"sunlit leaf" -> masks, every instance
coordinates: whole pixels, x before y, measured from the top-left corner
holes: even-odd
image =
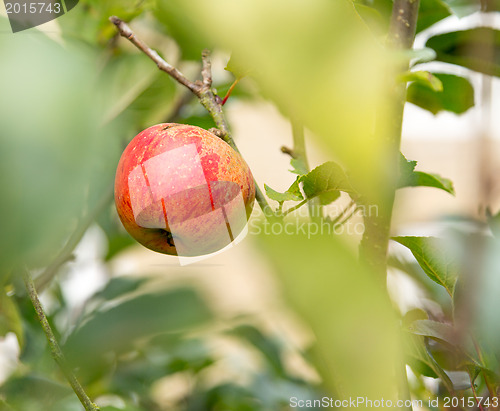
[[[322,204],[327,204],[333,201],[340,196],[340,191],[355,195],[356,193],[344,170],[336,163],[331,161],[323,164],[315,168],[308,173],[300,177],[299,180],[303,185],[303,189],[306,197],[310,199],[319,196]]]

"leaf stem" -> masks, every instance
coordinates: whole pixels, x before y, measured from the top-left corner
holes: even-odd
[[[34,282],[28,270],[24,268],[22,273],[27,291],[47,339],[51,352],[52,356],[59,367],[75,393],[84,407],[86,411],[99,411],[99,407],[93,403],[76,377],[73,373],[62,352],[56,338],[48,321],[38,296]]]
[[[221,103],[222,107],[227,101],[235,87],[239,82],[241,79],[241,77],[239,77],[235,79],[235,80],[231,85],[225,96],[222,101]]]

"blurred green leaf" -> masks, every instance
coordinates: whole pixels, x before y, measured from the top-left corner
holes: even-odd
[[[360,2],[354,1],[354,5],[356,10],[360,16],[365,22],[370,29],[376,34],[382,34],[384,29],[387,25],[388,21],[380,12],[380,11],[373,7]]]
[[[379,30],[386,31],[389,27],[389,23],[392,10],[392,0],[375,0],[371,1],[361,0],[352,0],[357,11],[370,28],[374,29],[375,33],[379,33]]]
[[[16,302],[12,297],[8,296],[2,288],[0,288],[0,336],[5,336],[9,332],[14,332],[18,340],[19,346],[22,348],[24,345],[24,335],[22,325],[22,321],[19,309]]]
[[[458,65],[485,74],[500,77],[500,31],[487,27],[478,27],[472,29],[450,32],[433,36],[427,40],[426,46],[435,50],[437,54],[437,60],[447,63]]]
[[[77,364],[84,370],[94,372],[100,368],[106,368],[105,355],[110,352],[117,354],[124,353],[132,349],[141,340],[158,334],[186,330],[206,323],[212,318],[212,314],[200,296],[193,289],[158,289],[157,285],[155,291],[135,293],[128,297],[117,301],[108,308],[104,307],[100,310],[95,312],[71,333],[64,345],[64,349],[72,363]]]
[[[426,86],[435,92],[439,92],[443,91],[443,86],[441,82],[438,77],[427,71],[410,71],[404,73],[399,77],[400,81],[405,82],[415,82]]]
[[[452,14],[449,7],[444,0],[421,0],[419,9],[418,14],[417,27],[416,32],[418,33],[422,31]]]
[[[113,278],[106,284],[105,288],[99,291],[92,296],[92,300],[101,300],[108,301],[119,297],[123,295],[137,290],[141,286],[149,280],[144,277],[134,277],[126,276],[124,277],[119,277]]]
[[[457,337],[457,332],[452,325],[440,322],[430,320],[426,319],[418,320],[411,323],[408,327],[408,331],[414,334],[434,338],[445,342],[451,345],[451,346],[455,346],[459,341]]]
[[[110,122],[119,115],[133,103],[144,91],[148,89],[159,75],[157,67],[142,53],[136,53],[132,54],[123,54],[111,60],[105,67],[100,77],[102,87],[106,89],[104,95],[107,100],[103,103],[104,115],[104,122]]]
[[[439,285],[443,286],[452,298],[458,276],[457,259],[448,251],[442,239],[431,237],[415,237],[409,236],[407,237],[393,237],[392,239],[406,247],[410,250],[419,264],[428,276]]]
[[[0,388],[0,394],[14,410],[44,411],[52,409],[57,409],[63,411],[69,411],[69,407],[59,408],[54,408],[58,402],[67,397],[75,395],[69,386],[49,379],[44,376],[34,375],[27,375],[19,377],[12,377],[3,384]]]
[[[230,334],[234,335],[242,339],[247,341],[260,351],[265,357],[268,363],[278,375],[283,376],[286,374],[281,357],[281,347],[275,340],[268,336],[263,334],[259,329],[251,325],[245,324],[237,327],[230,331]]]
[[[238,79],[239,79],[247,75],[252,69],[253,68],[249,68],[246,64],[243,64],[237,53],[233,52],[231,55],[229,60],[225,68],[225,70],[229,71],[230,72]]]
[[[88,193],[99,189],[113,178],[117,151],[115,128],[102,129],[99,102],[102,96],[95,80],[95,68],[97,63],[95,54],[75,43],[67,40],[64,47],[41,34],[34,36],[1,36],[0,41],[0,87],[3,97],[0,102],[0,121],[2,128],[0,139],[0,188],[2,195],[0,206],[0,276],[14,264],[25,263],[31,266],[44,266],[63,244],[87,206]],[[4,21],[0,18],[0,31]]]
[[[214,43],[208,38],[201,35],[201,29],[195,25],[190,24],[190,20],[191,16],[185,15],[181,8],[174,2],[161,0],[156,2],[156,6],[153,10],[153,14],[162,25],[165,32],[175,40],[181,51],[182,59],[200,61],[201,59],[201,54],[204,49],[213,49]],[[218,22],[215,19],[212,24],[223,24],[223,21]]]
[[[455,15],[461,18],[477,12],[481,9],[481,0],[443,0],[450,8]]]
[[[268,197],[276,201],[281,204],[286,201],[300,201],[304,199],[300,190],[299,185],[299,177],[294,182],[286,191],[282,193],[276,191],[265,184],[264,185],[265,190]]]
[[[330,153],[334,153],[337,159],[348,169],[354,185],[369,197],[378,197],[386,180],[379,165],[384,163],[388,148],[385,144],[385,125],[389,117],[390,107],[386,102],[388,88],[382,79],[386,79],[387,65],[393,62],[387,51],[370,32],[350,2],[323,0],[314,0],[307,2],[248,0],[233,2],[218,0],[208,3],[198,0],[187,2],[178,0],[160,2],[169,5],[170,18],[183,25],[185,30],[189,32],[194,42],[210,41],[227,50],[239,51],[244,66],[251,64],[258,68],[252,75],[264,97],[272,99],[283,113],[300,113],[301,121]],[[380,127],[374,127],[375,119]]]
[[[458,114],[464,113],[469,109],[474,106],[474,90],[472,85],[467,78],[454,75],[441,73],[432,73],[442,84],[442,91],[436,91],[431,89],[426,85],[416,82],[410,84],[407,91],[407,101],[435,114],[441,111],[449,111]]]
[[[63,36],[70,38],[75,38],[84,40],[93,45],[105,45],[111,38],[117,34],[115,26],[108,20],[110,16],[115,15],[128,22],[141,14],[145,9],[150,9],[156,0],[108,0],[104,2],[97,0],[80,0],[78,4],[78,11],[66,14],[57,20],[61,27]]]
[[[305,228],[306,234],[276,236],[272,235],[260,235],[257,241],[262,250],[272,262],[283,285],[287,298],[314,333],[317,339],[314,349],[316,362],[324,379],[326,387],[332,390],[342,387],[339,397],[346,398],[357,393],[362,392],[369,396],[374,395],[393,398],[395,384],[393,371],[399,358],[399,342],[392,309],[382,286],[369,270],[358,262],[353,250],[346,247],[337,236],[330,234],[314,235]]]

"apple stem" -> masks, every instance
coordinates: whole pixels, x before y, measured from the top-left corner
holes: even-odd
[[[93,403],[72,371],[64,356],[46,316],[38,296],[34,282],[29,271],[25,268],[23,268],[23,276],[26,288],[37,315],[38,319],[42,326],[44,332],[48,341],[52,356],[56,362],[75,393],[84,407],[85,411],[97,411],[100,409],[97,405]]]
[[[210,56],[210,50],[203,50],[202,55],[202,67],[201,74],[202,80],[193,82],[186,77],[176,68],[164,60],[157,52],[153,50],[133,32],[131,28],[122,20],[115,16],[111,16],[109,19],[116,27],[120,35],[127,39],[154,62],[155,62],[159,69],[169,75],[175,80],[189,89],[192,93],[198,97],[200,102],[209,113],[214,121],[215,125],[221,131],[221,138],[227,143],[236,151],[241,154],[234,141],[231,135],[227,121],[222,110],[222,104],[212,89],[212,78]],[[263,193],[254,179],[256,193],[255,197],[265,216],[269,220],[276,220],[278,217],[269,205]]]

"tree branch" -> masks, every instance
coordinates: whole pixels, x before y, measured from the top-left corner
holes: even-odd
[[[387,136],[384,142],[388,144],[388,165],[389,175],[393,177],[381,190],[381,194],[376,203],[378,214],[365,216],[365,230],[360,246],[360,256],[372,269],[379,277],[381,286],[386,290],[387,266],[387,255],[390,233],[393,208],[396,190],[397,178],[399,174],[399,157],[404,109],[406,101],[406,83],[398,83],[394,88],[391,95],[393,114],[388,133],[384,132]],[[394,0],[388,37],[388,45],[394,49],[411,49],[414,41],[419,7],[419,0]],[[399,398],[406,400],[411,400],[408,384],[405,361],[401,360],[396,366],[396,371],[398,382]],[[412,406],[410,405],[402,408],[408,411],[412,411]],[[407,65],[400,70],[404,71],[408,69]]]
[[[126,38],[140,50],[156,63],[159,69],[167,73],[175,80],[186,87],[199,98],[200,102],[210,114],[216,126],[220,131],[220,137],[236,151],[240,153],[231,135],[228,124],[223,112],[220,98],[217,98],[211,87],[212,81],[210,54],[209,50],[204,50],[202,54],[202,81],[193,82],[186,78],[182,73],[159,56],[157,52],[151,49],[146,43],[139,39],[127,24],[116,16],[111,16],[109,19],[117,28],[121,36]],[[255,190],[256,192],[255,197],[266,218],[274,218],[276,217],[273,211],[254,178]]]
[[[127,24],[117,17],[111,15],[110,20],[117,28],[121,36],[126,38],[152,60],[157,64],[158,68],[168,74],[178,82],[188,88],[196,95],[200,92],[200,85],[191,81],[185,77],[182,73],[159,56],[157,52],[148,47],[142,40],[137,37]]]
[[[27,291],[47,339],[51,352],[52,356],[56,362],[79,399],[86,411],[99,411],[99,407],[93,403],[76,377],[73,373],[62,352],[45,314],[37,293],[33,280],[28,270],[24,268],[22,273]]]

